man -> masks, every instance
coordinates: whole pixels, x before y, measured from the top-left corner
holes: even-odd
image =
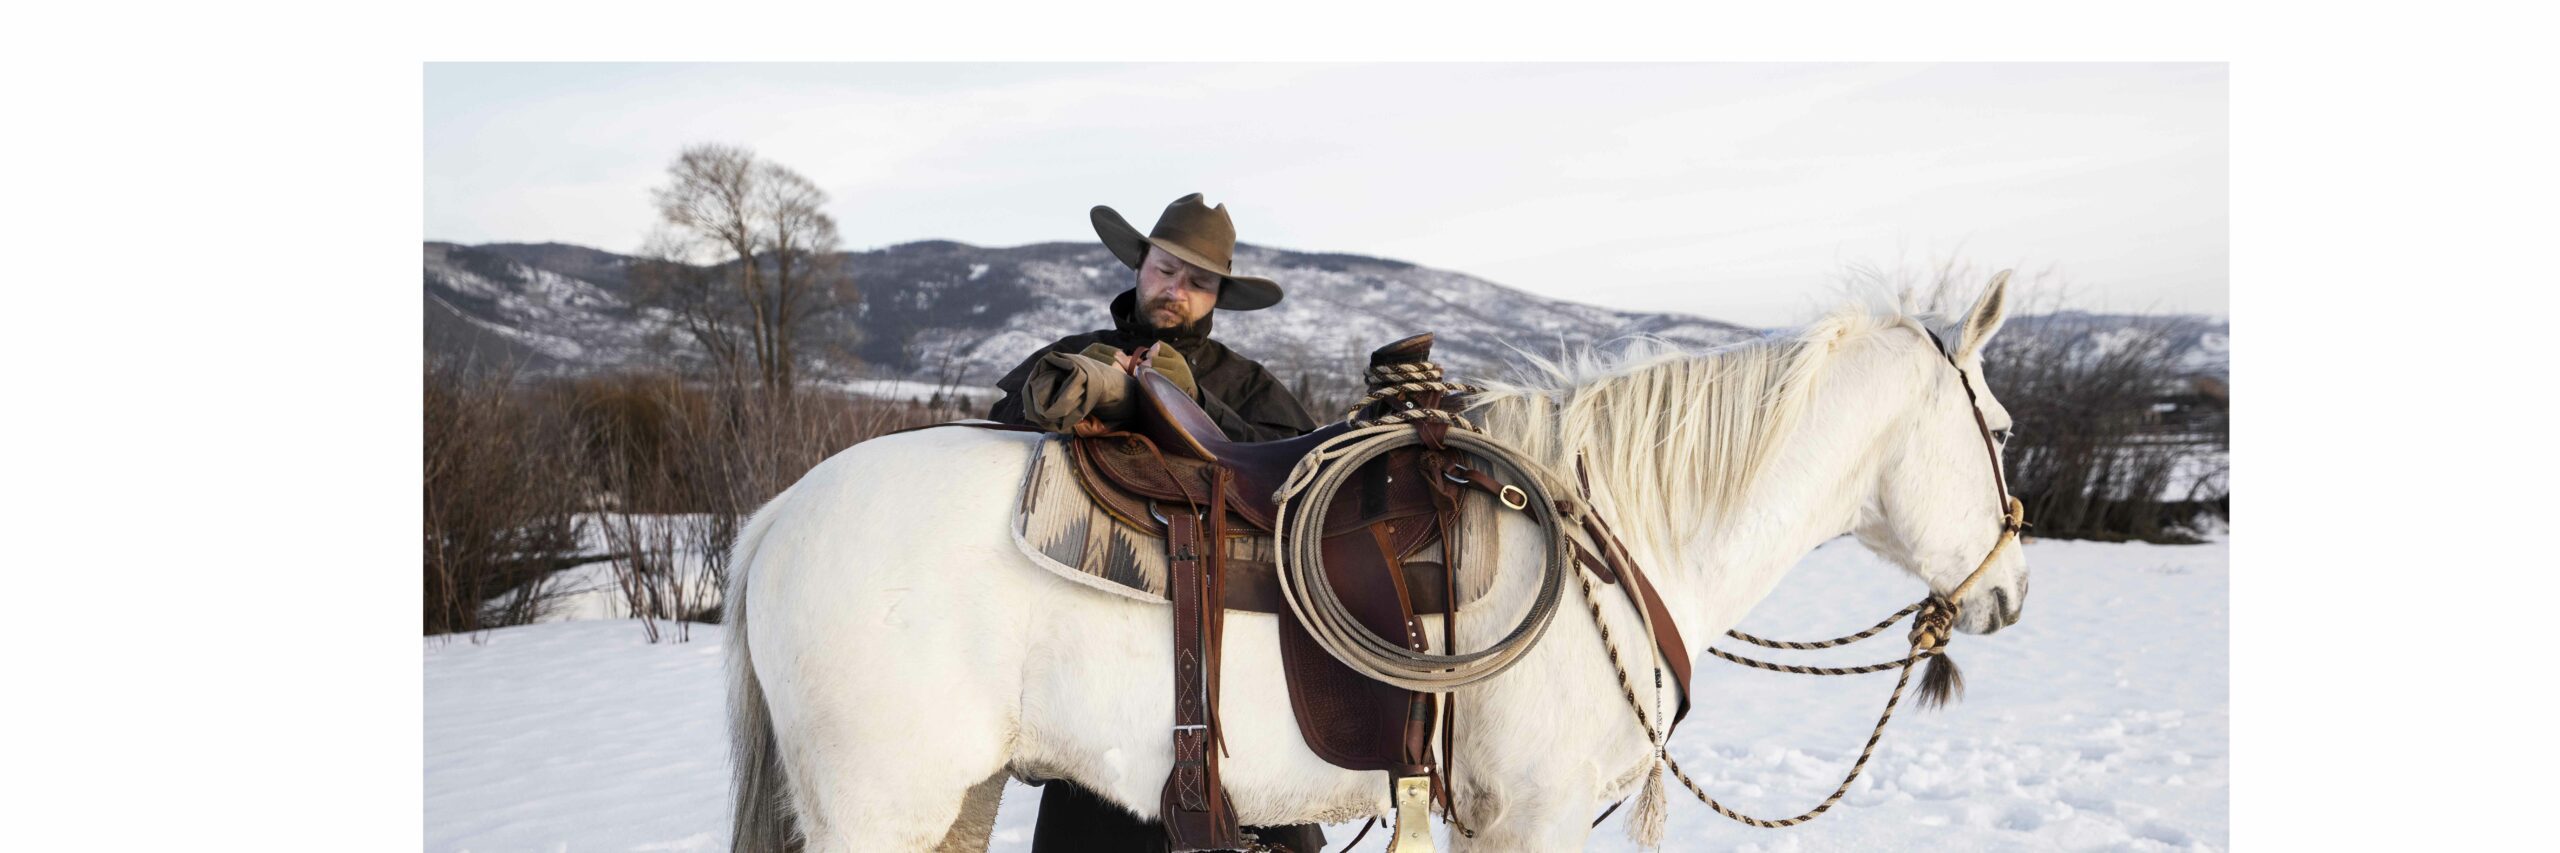
[[[1197,400],[1229,438],[1244,442],[1296,437],[1315,426],[1302,404],[1264,367],[1210,338],[1213,310],[1248,311],[1268,307],[1283,298],[1279,285],[1267,279],[1236,275],[1231,268],[1235,230],[1223,206],[1209,207],[1197,192],[1172,202],[1149,233],[1141,235],[1110,207],[1094,206],[1090,217],[1103,244],[1137,272],[1135,288],[1117,295],[1110,307],[1115,328],[1066,337],[1035,353],[997,383],[1004,394],[988,415],[994,421],[1025,424],[1023,386],[1036,363],[1048,352],[1078,353],[1099,342],[1123,351],[1119,366],[1125,370],[1148,359],[1151,347],[1172,347],[1189,363]],[[1032,845],[1034,853],[1162,851],[1169,847],[1163,825],[1144,821],[1067,780],[1045,785]],[[1325,841],[1319,826],[1245,827],[1264,844],[1301,853],[1317,853]]]
[[[1281,287],[1267,279],[1236,275],[1229,268],[1235,241],[1233,225],[1222,205],[1210,208],[1197,192],[1172,202],[1150,232],[1142,236],[1109,206],[1094,206],[1090,217],[1101,240],[1117,258],[1137,271],[1135,288],[1117,295],[1109,308],[1115,327],[1066,337],[1033,354],[996,383],[1004,393],[987,417],[1005,423],[1026,423],[1022,386],[1041,356],[1050,352],[1078,353],[1099,342],[1123,351],[1123,366],[1144,358],[1149,347],[1168,346],[1181,354],[1190,367],[1196,399],[1232,441],[1264,441],[1297,436],[1314,428],[1313,418],[1281,382],[1259,363],[1237,354],[1210,337],[1213,310],[1248,311],[1269,307],[1282,299]]]

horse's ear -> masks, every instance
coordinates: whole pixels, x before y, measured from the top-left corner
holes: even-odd
[[[2005,321],[2006,288],[2012,271],[2004,270],[1995,275],[1990,285],[1967,314],[1959,337],[1960,343],[1954,356],[1959,361],[1978,355],[1981,349]]]

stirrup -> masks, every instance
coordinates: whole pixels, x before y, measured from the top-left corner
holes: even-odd
[[[1414,775],[1392,779],[1394,824],[1387,853],[1437,853],[1430,823],[1431,779],[1428,775]]]

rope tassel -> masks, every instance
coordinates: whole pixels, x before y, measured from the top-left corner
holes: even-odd
[[[1664,838],[1668,808],[1664,776],[1664,766],[1657,752],[1657,759],[1653,761],[1647,778],[1628,821],[1628,835],[1631,841],[1643,850],[1659,850]]]
[[[1930,709],[1941,707],[1948,703],[1951,698],[1960,698],[1964,687],[1963,679],[1957,666],[1944,651],[1934,653],[1925,665],[1917,700],[1920,707]]]
[[[1925,709],[1943,707],[1950,699],[1960,697],[1963,689],[1963,680],[1959,669],[1948,655],[1946,650],[1957,614],[1957,606],[1947,599],[1931,598],[1924,602],[1911,630],[1910,640],[1916,653],[1927,656],[1918,696],[1918,704]]]

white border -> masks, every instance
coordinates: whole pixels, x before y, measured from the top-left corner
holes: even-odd
[[[2246,848],[2484,845],[2531,837],[2550,760],[2538,671],[2511,668],[2560,597],[2542,534],[2559,477],[2543,411],[2553,360],[2537,327],[2556,313],[2546,247],[2556,230],[2549,22],[2528,7],[2457,3],[2361,10],[2312,4],[1426,4],[821,5],[455,2],[426,9],[274,4],[46,7],[20,14],[10,70],[13,268],[6,352],[14,395],[7,497],[23,631],[10,673],[22,690],[12,756],[20,778],[45,780],[17,803],[46,822],[12,836],[23,847],[404,849],[420,838],[420,678],[409,560],[419,515],[415,255],[421,217],[421,59],[915,59],[2230,60],[2233,64],[2233,256],[2238,514],[2234,587],[2233,839]],[[712,15],[763,24],[733,40],[701,37]]]

